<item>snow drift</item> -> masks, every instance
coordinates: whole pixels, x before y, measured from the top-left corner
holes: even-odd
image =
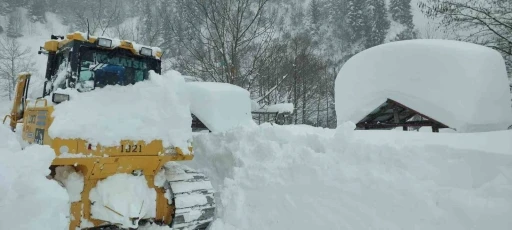
[[[108,86],[84,93],[79,93],[74,89],[59,90],[55,92],[70,94],[70,100],[57,105],[53,114],[54,120],[48,131],[51,137],[81,138],[93,143],[99,143],[107,146],[118,145],[121,140],[143,140],[147,142],[154,140],[162,140],[164,145],[176,146],[186,151],[192,135],[190,108],[190,103],[183,78],[179,73],[174,71],[164,75],[160,75],[150,71],[150,79],[133,85],[121,86]]]
[[[512,111],[506,70],[503,58],[499,53],[489,48],[469,43],[445,40],[410,40],[384,44],[366,50],[352,57],[342,68],[337,76],[335,89],[336,95],[336,111],[339,124],[348,121],[356,123],[389,98],[405,105],[462,132],[505,130],[512,124]]]
[[[69,197],[65,189],[59,185],[57,181],[47,179],[46,176],[51,172],[48,168],[55,156],[53,150],[47,146],[29,146],[23,151],[15,135],[7,127],[2,125],[0,128],[0,140],[3,140],[0,149],[0,229],[15,229],[19,230],[48,229],[63,230],[68,229],[69,217]]]
[[[504,230],[512,227],[512,160],[511,131],[492,133],[480,133],[472,135],[435,133],[415,133],[411,137],[412,132],[374,131],[353,131],[355,125],[346,122],[336,132],[324,129],[289,126],[277,126],[263,125],[257,128],[243,128],[220,134],[200,134],[195,137],[196,156],[193,162],[187,164],[191,167],[204,170],[210,177],[218,194],[218,218],[211,229],[414,229],[489,229]],[[479,147],[470,146],[475,139],[482,140]],[[447,147],[442,139],[454,142]],[[493,137],[502,137],[486,144]],[[418,139],[427,140],[419,144]]]

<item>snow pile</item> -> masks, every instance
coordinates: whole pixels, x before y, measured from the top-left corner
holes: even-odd
[[[336,112],[339,123],[350,121],[356,123],[389,98],[441,122],[460,132],[466,132],[504,130],[512,124],[512,111],[506,70],[503,58],[499,53],[489,48],[469,43],[444,40],[411,40],[384,44],[364,51],[351,58],[341,69],[336,80]]]
[[[189,102],[184,79],[176,72],[171,72],[162,76],[151,71],[149,80],[126,86],[108,86],[85,93],[79,93],[73,89],[57,90],[57,92],[70,94],[70,100],[57,105],[52,115],[55,119],[49,129],[50,137],[73,138],[80,138],[85,139],[92,143],[98,143],[108,146],[118,145],[122,139],[141,140],[149,142],[156,139],[162,141],[165,146],[171,145],[179,147],[187,152],[188,142],[192,134],[191,125],[192,119],[190,113]]]
[[[76,171],[73,166],[60,166],[55,168],[55,176],[52,178],[60,182],[63,187],[67,190],[69,196],[70,202],[76,202],[80,200],[84,185],[84,177],[82,173]]]
[[[417,137],[409,138],[403,132],[375,131],[353,131],[354,123],[345,123],[335,132],[331,130],[290,126],[275,126],[265,125],[255,128],[241,128],[221,134],[199,134],[194,138],[196,158],[188,166],[203,170],[211,178],[216,190],[218,207],[217,220],[213,223],[212,230],[249,229],[442,229],[450,230],[465,229],[485,229],[506,230],[512,226],[512,160],[511,131],[466,135],[445,133],[414,133]],[[441,137],[457,141],[451,146],[446,146]],[[470,144],[476,139],[481,140],[476,148]],[[501,139],[490,141],[493,136]],[[386,136],[385,140],[377,139]]]
[[[91,205],[91,213],[93,218],[121,224],[123,228],[134,228],[138,227],[138,223],[133,223],[129,218],[138,218],[142,219],[156,217],[156,193],[154,189],[148,187],[147,181],[144,176],[137,176],[129,174],[116,174],[98,182],[98,184],[91,191],[89,197],[93,205]]]
[[[202,82],[187,82],[186,86],[191,103],[190,110],[211,132],[223,132],[238,126],[251,126],[255,125],[254,121],[252,120],[250,96],[248,91],[244,89],[234,85],[226,83]]]
[[[0,229],[15,229],[19,230],[48,229],[63,230],[68,229],[69,217],[69,200],[65,189],[60,186],[56,181],[47,179],[46,176],[50,173],[49,166],[54,158],[54,153],[52,149],[46,146],[28,146],[23,152],[15,136],[6,126],[0,126],[0,139],[4,142],[0,147],[0,215],[2,219],[0,222]]]

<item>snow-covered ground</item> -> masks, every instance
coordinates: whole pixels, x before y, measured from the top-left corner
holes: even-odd
[[[467,134],[382,131],[353,131],[353,124],[348,123],[335,130],[316,128],[308,126],[272,126],[267,124],[256,127],[239,128],[223,133],[203,133],[194,136],[195,160],[183,164],[204,171],[210,177],[217,192],[217,219],[210,229],[433,229],[509,229],[512,224],[512,169],[512,131]],[[3,125],[0,129],[0,139],[6,140],[0,158],[0,217],[18,221],[0,221],[0,229],[56,229],[66,229],[69,194],[55,182],[45,178],[52,155],[50,148],[34,146],[21,152],[15,136]],[[28,222],[25,218],[26,214],[32,216]]]
[[[257,128],[241,128],[222,134],[201,134],[195,137],[196,157],[188,166],[204,170],[211,178],[218,193],[218,218],[211,229],[451,229],[509,229],[512,224],[510,217],[512,213],[512,131],[472,134],[396,132],[392,131],[353,131],[353,125],[344,124],[337,131],[307,127],[263,125]]]

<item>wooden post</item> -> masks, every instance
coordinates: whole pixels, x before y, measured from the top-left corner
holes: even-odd
[[[398,108],[396,107],[392,110],[394,110],[394,123],[399,123],[400,121],[399,117]]]

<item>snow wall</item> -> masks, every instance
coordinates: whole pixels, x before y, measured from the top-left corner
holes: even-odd
[[[338,124],[348,121],[357,123],[389,98],[396,101],[462,132],[477,132],[482,131],[505,130],[512,124],[512,112],[507,73],[502,56],[497,52],[489,48],[469,43],[446,40],[410,40],[384,44],[366,50],[356,55],[346,62],[338,74],[335,85],[336,109]]]

